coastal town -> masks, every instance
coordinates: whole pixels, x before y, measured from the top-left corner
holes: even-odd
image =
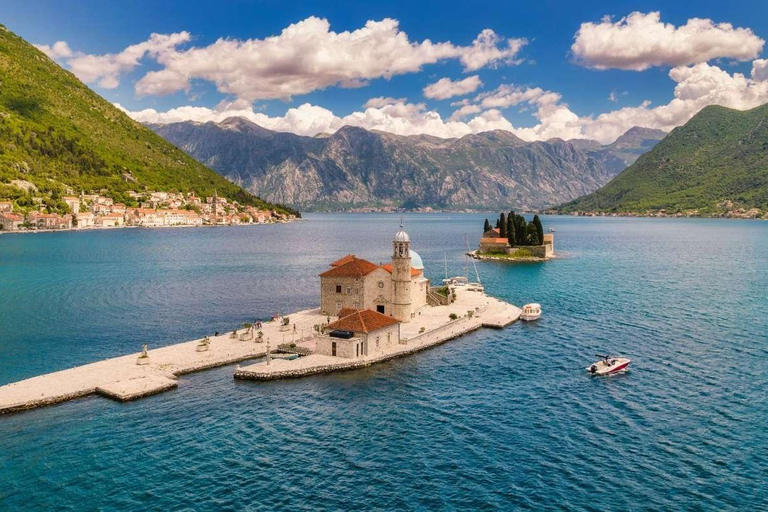
[[[24,211],[11,201],[5,200],[0,201],[0,232],[28,232],[136,227],[174,227],[229,226],[245,224],[263,224],[293,220],[296,216],[271,210],[263,210],[250,206],[245,206],[217,195],[201,198],[192,193],[152,192],[139,192],[130,191],[126,194],[134,201],[135,206],[128,206],[124,203],[116,202],[110,197],[98,194],[86,194],[63,196],[60,200],[67,205],[68,213],[48,213],[41,201],[38,208]]]

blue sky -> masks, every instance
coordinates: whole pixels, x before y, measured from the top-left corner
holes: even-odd
[[[141,121],[218,120],[228,112],[249,117],[271,128],[311,135],[313,131],[331,131],[346,123],[404,134],[425,133],[448,137],[488,129],[509,129],[525,139],[590,137],[607,142],[634,123],[667,130],[682,123],[705,104],[717,103],[744,109],[768,101],[768,67],[764,39],[768,38],[768,2],[698,2],[695,6],[662,2],[584,2],[480,3],[473,5],[456,2],[193,2],[0,2],[0,22],[30,42],[52,48],[55,42],[65,42],[67,51],[53,55],[62,66],[71,69],[107,100],[119,104]],[[181,42],[165,49],[159,58],[147,52],[107,78],[97,74],[129,47],[147,41],[151,34],[187,34]],[[347,31],[363,36],[367,21],[397,20],[396,29],[380,30],[381,41],[400,39],[407,42],[402,51],[374,55],[375,45],[340,42],[336,35]],[[263,49],[258,43],[294,24],[299,32],[316,31],[323,51],[310,60],[306,46],[285,57],[281,53],[293,43],[281,38],[273,49]],[[425,97],[424,88],[444,78],[455,82],[472,77],[483,84],[470,92],[458,90],[456,96]],[[474,40],[486,29],[493,31],[493,44],[503,55],[467,64]],[[451,55],[431,59],[408,49],[426,42],[453,45],[441,52]],[[359,69],[369,70],[350,88],[333,81],[337,75],[355,74]],[[221,37],[232,41],[236,49],[231,53],[216,46]],[[328,21],[327,35],[314,23],[301,23],[313,17]],[[255,69],[249,69],[249,40],[254,40]],[[296,81],[282,97],[276,97],[289,76]],[[162,59],[183,59],[171,73]],[[210,56],[184,53],[193,48],[210,50]],[[712,20],[695,28],[688,24],[692,18]],[[466,116],[455,115],[462,100],[468,108]],[[516,51],[510,50],[509,40],[525,40]],[[584,43],[582,53],[571,49],[577,38]],[[595,24],[591,29],[577,37],[585,22]],[[646,44],[649,48],[638,56],[629,55]],[[621,19],[636,12],[635,24]],[[691,34],[700,38],[686,49]],[[391,98],[367,104],[370,98]],[[344,60],[344,51],[354,56]]]

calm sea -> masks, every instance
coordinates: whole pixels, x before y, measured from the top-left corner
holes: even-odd
[[[232,366],[184,376],[177,390],[124,405],[96,397],[0,418],[0,509],[203,510],[452,509],[695,510],[768,509],[768,223],[751,221],[545,217],[545,228],[555,227],[558,259],[544,264],[477,263],[487,292],[517,304],[541,302],[545,316],[535,325],[516,324],[502,331],[483,330],[417,355],[359,371],[269,383],[234,382]],[[394,215],[314,215],[294,224],[213,229],[123,230],[0,236],[0,384],[109,357],[186,340],[262,318],[318,304],[318,275],[327,263],[351,251],[375,262],[386,261],[400,219]],[[433,280],[464,273],[465,234],[476,244],[485,215],[426,214],[405,216],[405,225]],[[632,357],[632,371],[609,379],[589,378],[583,369],[601,351]]]

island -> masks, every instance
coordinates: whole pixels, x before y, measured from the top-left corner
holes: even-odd
[[[0,414],[26,410],[94,394],[121,401],[129,401],[178,387],[179,375],[254,359],[263,359],[234,370],[233,377],[240,380],[268,380],[301,377],[314,374],[356,369],[416,353],[483,327],[500,329],[519,319],[521,311],[518,307],[487,295],[480,283],[467,283],[465,279],[456,279],[442,286],[433,286],[425,275],[423,260],[411,247],[410,237],[401,227],[392,241],[393,252],[389,263],[377,264],[349,254],[333,262],[320,275],[320,307],[286,315],[276,315],[267,321],[256,320],[232,331],[155,349],[151,348],[152,340],[135,340],[141,351],[0,386]]]
[[[545,261],[554,257],[554,236],[552,232],[545,234],[539,215],[535,215],[530,223],[521,215],[517,215],[513,210],[507,214],[501,212],[494,229],[486,218],[484,225],[483,232],[478,249],[467,253],[471,257],[482,260],[517,261]]]

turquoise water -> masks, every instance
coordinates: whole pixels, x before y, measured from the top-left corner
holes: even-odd
[[[559,259],[542,264],[477,263],[488,292],[514,303],[542,302],[545,316],[536,324],[516,324],[502,331],[483,330],[420,354],[364,370],[274,383],[234,382],[231,366],[182,377],[178,390],[123,405],[96,397],[0,418],[0,509],[200,510],[282,508],[297,510],[342,509],[417,509],[732,510],[768,509],[768,223],[748,221],[553,217],[543,222],[555,228]],[[318,275],[329,262],[350,251],[377,262],[386,260],[399,219],[393,215],[317,215],[289,225],[207,229],[133,230],[0,236],[0,384],[140,349],[178,342],[250,321],[318,304]],[[478,237],[484,215],[406,215],[405,224],[432,280],[442,279],[445,255],[452,274],[463,273],[463,236]],[[589,378],[582,369],[602,350],[627,355],[634,360],[631,372],[609,379]]]

